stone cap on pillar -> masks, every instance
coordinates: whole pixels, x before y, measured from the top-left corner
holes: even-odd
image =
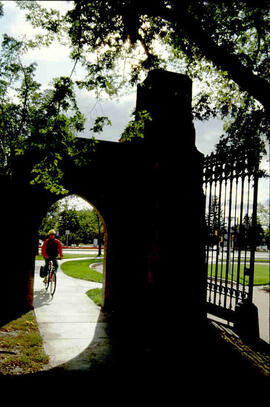
[[[158,69],[149,72],[148,76],[143,83],[138,85],[137,90],[137,95],[136,112],[142,111],[146,110],[150,115],[152,120],[146,125],[145,132],[145,136],[142,142],[159,144],[159,141],[170,143],[176,141],[178,142],[180,136],[182,142],[195,145],[195,133],[192,121],[191,100],[192,102],[192,80],[186,75]]]

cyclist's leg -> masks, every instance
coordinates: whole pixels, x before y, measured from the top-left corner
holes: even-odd
[[[45,259],[45,270],[46,274],[48,274],[48,270],[49,264],[50,259],[48,258],[49,259]]]
[[[54,257],[53,262],[55,269],[55,271],[56,273],[59,265],[58,262],[56,258],[55,259]]]
[[[46,290],[47,290],[49,281],[49,275],[48,277],[49,269],[49,263],[50,259],[45,259],[45,267],[44,265],[45,276],[43,281],[45,285]]]

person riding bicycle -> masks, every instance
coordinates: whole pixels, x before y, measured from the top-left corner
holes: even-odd
[[[48,272],[48,268],[50,260],[52,260],[55,267],[55,272],[57,271],[58,267],[57,256],[58,258],[58,254],[62,260],[63,256],[62,249],[62,245],[59,240],[55,238],[56,233],[53,229],[48,232],[49,237],[48,238],[44,240],[42,247],[42,256],[44,257],[45,261],[45,268],[46,276]]]

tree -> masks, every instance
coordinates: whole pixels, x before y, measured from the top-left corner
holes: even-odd
[[[222,209],[219,200],[217,196],[213,196],[210,204],[209,211],[206,215],[206,221],[208,232],[208,244],[211,246],[218,245],[219,242],[222,241],[226,232],[224,217],[223,218]]]
[[[219,116],[226,120],[225,129],[226,133],[217,147],[223,150],[234,150],[236,146],[255,149],[261,155],[264,151],[263,137],[269,137],[270,85],[269,80],[270,60],[269,56],[270,34],[270,0],[248,1],[201,1],[156,0],[154,3],[140,0],[76,0],[72,8],[63,16],[53,9],[48,9],[33,1],[17,1],[18,6],[26,10],[26,17],[36,27],[43,27],[48,34],[22,44],[21,48],[50,45],[55,39],[69,41],[74,67],[80,62],[87,73],[80,81],[72,81],[71,77],[56,78],[52,89],[42,94],[33,80],[34,66],[20,70],[25,77],[20,90],[20,110],[16,103],[2,109],[12,117],[12,109],[16,109],[16,123],[23,123],[15,132],[17,136],[8,138],[4,130],[2,166],[7,164],[7,150],[14,144],[15,155],[23,154],[28,150],[41,153],[42,157],[33,167],[33,182],[41,182],[49,189],[57,193],[66,193],[59,183],[63,175],[61,165],[66,156],[80,157],[74,138],[75,133],[82,129],[84,119],[78,110],[74,90],[76,86],[92,91],[103,92],[112,97],[129,84],[133,85],[143,78],[146,72],[156,68],[173,69],[174,71],[187,74],[200,82],[201,91],[195,96],[193,103],[193,114],[196,119],[205,120],[212,116]],[[99,117],[91,130],[101,132],[103,125],[110,123],[107,117]],[[140,126],[130,125],[133,135],[141,137]],[[5,127],[13,121],[5,120]],[[125,134],[125,138],[129,139],[131,135]],[[48,151],[48,145],[53,147]],[[137,115],[135,121],[141,116]]]
[[[0,134],[0,172],[10,174],[12,171],[12,164],[15,156],[20,153],[25,135],[27,131],[25,127],[29,118],[29,114],[33,104],[32,101],[37,98],[39,90],[39,85],[33,79],[35,68],[35,64],[31,64],[27,66],[23,65],[20,58],[20,54],[23,53],[23,43],[5,35],[1,44],[0,57],[0,107],[1,111]],[[10,95],[16,91],[16,103]]]
[[[270,250],[270,203],[268,200],[267,206],[262,205],[264,204],[259,203],[258,206],[258,213],[259,223],[261,224],[264,231],[264,243]]]
[[[269,226],[265,233],[265,244],[266,244],[268,249],[270,249],[270,229]]]
[[[103,223],[98,213],[95,209],[78,209],[74,206],[70,206],[70,197],[65,197],[51,206],[47,214],[43,220],[39,229],[39,239],[45,239],[50,229],[55,229],[60,240],[64,243],[67,241],[66,236],[66,231],[69,230],[68,241],[69,245],[74,244],[88,244],[97,238],[99,247],[99,255],[101,255],[101,249],[104,237]]]
[[[49,230],[52,229],[58,230],[58,221],[59,215],[62,209],[59,201],[56,202],[56,203],[52,205],[46,215],[43,219],[39,228],[39,233],[38,231],[39,237],[40,239],[44,240],[48,235]]]
[[[82,209],[77,211],[78,218],[79,222],[79,229],[77,233],[78,233],[79,237],[79,242],[82,243],[87,244],[92,243],[92,242],[94,238],[94,234],[92,226],[92,210],[88,209]]]
[[[87,71],[86,78],[77,84],[91,90],[97,87],[112,95],[125,83],[124,76],[133,84],[141,78],[142,72],[159,67],[167,68],[173,66],[176,71],[186,73],[200,81],[202,89],[194,103],[194,116],[199,119],[206,119],[213,115],[220,115],[231,120],[227,126],[227,131],[231,126],[231,132],[235,132],[235,122],[243,128],[248,124],[253,123],[251,130],[246,135],[249,139],[258,127],[261,135],[269,136],[270,90],[269,74],[270,66],[269,52],[270,38],[270,0],[223,1],[217,0],[209,2],[200,0],[158,0],[151,2],[140,0],[96,0],[88,1],[76,0],[73,8],[60,18],[56,11],[49,11],[34,2],[20,1],[18,5],[28,11],[27,18],[36,26],[46,28],[50,36],[65,32],[69,36],[72,50],[71,55],[75,62],[80,61]],[[96,53],[96,59],[91,61],[88,55]]]
[[[58,226],[59,236],[62,241],[66,241],[66,230],[70,231],[69,232],[68,239],[69,244],[76,244],[83,243],[88,244],[96,238],[98,239],[99,249],[99,256],[101,253],[101,247],[104,235],[102,222],[96,210],[78,210],[74,208],[70,209],[64,208],[58,215],[57,228]]]
[[[98,256],[101,256],[102,242],[103,244],[104,234],[104,229],[102,220],[98,212],[94,209],[93,210],[91,213],[91,230],[93,231],[94,237],[98,239]]]
[[[268,201],[268,205],[266,206],[265,207],[262,203],[258,203],[258,215],[259,221],[263,228],[265,229],[269,228],[270,220],[270,201]]]
[[[31,154],[34,159],[32,171],[32,183],[36,182],[42,184],[53,193],[60,194],[66,193],[61,183],[63,172],[61,165],[64,158],[76,155],[78,151],[76,133],[82,131],[85,119],[78,109],[75,98],[72,83],[68,77],[61,77],[54,80],[51,88],[41,92],[39,83],[34,80],[35,64],[25,65],[20,59],[25,50],[25,43],[8,36],[4,35],[0,51],[0,109],[1,113],[0,130],[0,173],[12,176],[14,169],[14,163],[19,155]]]
[[[58,227],[59,235],[60,239],[64,242],[66,241],[66,233],[67,229],[69,231],[68,240],[69,245],[73,244],[77,244],[80,243],[79,237],[80,237],[78,232],[80,229],[80,224],[78,214],[76,210],[74,209],[65,209],[60,212],[58,220]]]
[[[243,219],[242,225],[235,225],[234,230],[234,237],[235,247],[243,250],[247,250],[253,247],[259,246],[263,244],[264,240],[264,231],[258,219],[256,224],[252,226],[252,221],[251,217],[246,214]]]

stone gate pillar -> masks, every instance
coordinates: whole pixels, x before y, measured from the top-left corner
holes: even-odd
[[[149,321],[153,322],[155,335],[159,330],[160,324],[164,323],[172,327],[172,335],[176,334],[173,327],[198,331],[205,318],[206,280],[204,261],[204,198],[202,190],[202,155],[195,146],[195,132],[192,120],[191,106],[192,88],[192,82],[187,76],[159,70],[150,72],[146,80],[138,87],[137,102],[137,111],[146,110],[150,113],[152,120],[146,124],[144,139],[134,142],[140,145],[142,154],[145,158],[146,174],[143,184],[145,218],[148,226],[144,230],[147,248],[147,280],[145,297],[147,305],[148,319],[145,325],[149,326]]]

